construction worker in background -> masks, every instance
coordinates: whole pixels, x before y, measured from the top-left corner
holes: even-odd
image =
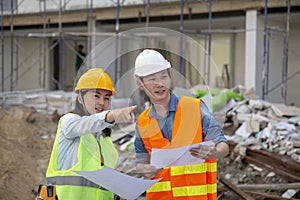
[[[77,175],[74,171],[83,171],[98,170],[105,167],[114,168],[118,158],[118,154],[110,138],[110,128],[117,123],[134,123],[134,118],[132,111],[136,109],[136,106],[112,110],[108,110],[111,96],[115,94],[115,89],[112,81],[108,74],[104,72],[101,68],[94,68],[89,70],[81,76],[75,88],[77,95],[75,109],[72,113],[66,114],[60,118],[55,140],[46,175],[47,183],[56,185],[56,190],[59,200],[81,200],[85,199],[92,200],[107,200],[114,199],[114,194],[111,192],[82,177]]]
[[[86,54],[87,53],[83,52],[84,46],[81,44],[79,44],[75,50],[76,50],[76,60],[75,65],[76,75],[81,66],[86,56]]]
[[[218,158],[222,158],[228,154],[229,148],[220,126],[210,113],[208,109],[203,102],[199,99],[184,96],[179,98],[174,95],[171,90],[171,75],[170,71],[171,65],[159,52],[150,49],[146,49],[137,56],[135,63],[135,75],[137,79],[137,84],[140,89],[145,91],[151,102],[151,106],[140,114],[136,124],[136,137],[135,141],[136,163],[137,172],[143,174],[145,178],[152,179],[162,178],[159,182],[153,185],[146,193],[146,199],[156,200],[160,199],[171,200],[169,199],[209,200],[217,200],[217,186],[216,182],[217,170],[216,162]],[[183,166],[172,166],[158,169],[149,164],[151,155],[152,148],[174,148],[186,146],[202,142],[203,141],[213,141],[212,145],[200,145],[196,148],[190,148],[191,155],[200,159],[205,159],[205,163]]]

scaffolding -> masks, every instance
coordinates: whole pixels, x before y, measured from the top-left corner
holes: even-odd
[[[45,88],[46,84],[46,66],[47,54],[56,49],[58,49],[57,57],[58,67],[61,71],[58,77],[51,77],[52,82],[57,85],[56,89],[65,90],[66,71],[65,52],[66,48],[71,49],[78,56],[78,52],[65,41],[76,39],[82,36],[87,37],[88,45],[88,51],[91,51],[92,47],[92,40],[90,37],[94,34],[90,27],[88,27],[88,33],[68,33],[63,31],[62,17],[62,13],[71,0],[65,1],[61,0],[57,3],[58,9],[58,27],[56,32],[48,33],[47,28],[47,0],[39,0],[39,12],[43,20],[43,28],[41,33],[16,34],[14,28],[14,15],[18,14],[18,7],[25,1],[23,0],[18,3],[15,1],[11,1],[10,20],[10,41],[11,39],[10,47],[10,70],[9,75],[5,77],[4,57],[5,41],[4,43],[5,34],[3,21],[4,15],[4,0],[1,0],[1,58],[1,78],[2,92],[5,92],[5,85],[9,79],[9,90],[13,91],[18,83],[20,77],[24,76],[24,73],[20,74],[19,70],[22,65],[23,61],[19,60],[19,38],[22,37],[40,38],[41,39],[39,47],[34,51],[39,51],[39,58],[32,65],[39,63],[39,72],[38,79],[40,88]],[[180,18],[180,30],[182,34],[180,40],[180,73],[185,74],[185,63],[183,62],[184,46],[184,29],[183,25],[184,17],[184,4],[188,2],[185,0],[180,0],[181,9]],[[122,74],[122,60],[117,58],[122,54],[120,46],[122,42],[121,39],[116,38],[118,42],[116,45],[116,54],[115,67],[116,71],[114,79],[118,80]],[[120,23],[119,16],[120,18],[120,10],[121,4],[120,0],[117,0],[116,5],[116,15],[115,34],[118,38]],[[87,18],[88,24],[93,20],[93,0],[86,0],[86,7],[88,19]],[[144,4],[146,8],[146,30],[150,25],[150,0],[145,0]],[[56,41],[49,47],[47,47],[47,39],[53,38]],[[207,77],[209,82],[209,59],[208,59]],[[210,56],[210,48],[208,51],[208,57]],[[146,47],[148,42],[148,38],[146,38]],[[211,24],[211,17],[208,23]],[[34,66],[27,66],[28,69]],[[26,60],[30,59],[28,56]],[[210,4],[212,0],[209,0]],[[210,39],[210,33],[208,37]],[[209,49],[210,47],[210,41],[209,43]]]
[[[13,91],[18,82],[19,78],[25,75],[18,72],[23,62],[19,60],[19,37],[34,37],[41,38],[40,44],[37,51],[39,51],[39,57],[36,61],[39,65],[39,84],[41,88],[45,88],[46,82],[46,66],[48,53],[55,50],[58,50],[57,56],[58,68],[62,70],[59,77],[51,77],[51,81],[57,85],[57,89],[66,90],[66,55],[65,57],[66,48],[70,49],[74,54],[78,55],[77,51],[66,42],[70,40],[80,40],[87,37],[88,51],[92,50],[92,36],[97,35],[89,26],[87,32],[65,32],[63,28],[62,15],[67,5],[72,0],[59,0],[58,7],[58,27],[56,32],[48,33],[47,28],[47,0],[39,0],[39,7],[43,20],[43,28],[42,33],[16,34],[14,28],[14,15],[18,14],[18,8],[24,1],[20,1],[17,5],[13,5],[18,1],[11,1],[10,20],[10,27],[9,36],[11,40],[10,59],[10,69],[9,76],[5,77],[5,69],[4,64],[5,58],[4,54],[5,44],[4,40],[5,34],[3,19],[4,13],[4,0],[1,0],[1,74],[2,92],[4,92],[6,83],[9,79],[10,86],[8,90]],[[206,56],[203,61],[205,66],[204,75],[206,83],[210,84],[211,52],[212,33],[217,32],[230,33],[234,33],[238,31],[248,31],[246,30],[212,30],[212,12],[213,0],[203,0],[207,5],[208,21],[207,25],[209,29],[198,32],[192,32],[184,28],[184,8],[188,1],[186,0],[180,0],[180,10],[179,29],[181,33],[179,58],[180,58],[179,72],[185,76],[186,70],[185,62],[183,62],[183,58],[186,53],[185,37],[184,33],[196,34],[204,36],[204,48],[206,52]],[[286,101],[287,91],[287,81],[295,76],[287,77],[288,73],[288,53],[289,31],[289,26],[291,5],[290,0],[286,0],[287,9],[286,28],[284,31],[284,44],[282,70],[282,78],[281,83],[275,85],[273,88],[269,89],[269,50],[271,29],[267,27],[268,4],[268,0],[265,0],[264,13],[264,20],[265,24],[264,29],[264,69],[262,81],[263,99],[271,92],[282,85],[282,96]],[[122,41],[121,37],[116,44],[115,51],[116,56],[115,65],[115,75],[114,80],[117,81],[122,75],[122,58],[119,56],[122,55]],[[118,37],[120,26],[120,10],[125,1],[116,0],[115,6],[116,8],[115,32],[110,34]],[[88,25],[92,22],[94,5],[93,0],[86,0],[87,21]],[[145,21],[146,30],[150,25],[150,0],[143,0],[146,11]],[[53,44],[47,46],[47,39],[51,38],[55,40]],[[33,66],[27,66],[28,69]],[[105,33],[99,33],[103,35]]]
[[[265,5],[264,8],[264,58],[263,63],[264,71],[263,69],[262,90],[262,99],[266,99],[267,98],[269,93],[273,91],[279,87],[282,86],[281,90],[281,94],[286,104],[287,96],[287,91],[288,71],[288,46],[289,40],[290,22],[291,4],[290,0],[286,0],[287,11],[286,18],[286,28],[285,30],[279,29],[273,30],[273,31],[283,33],[283,54],[282,69],[282,73],[281,82],[270,89],[269,88],[269,71],[270,73],[269,64],[270,42],[271,32],[272,30],[268,27],[268,0],[264,0]]]

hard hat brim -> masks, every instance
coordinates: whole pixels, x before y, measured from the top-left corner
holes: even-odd
[[[148,65],[144,65],[143,67],[135,68],[135,73],[133,73],[137,76],[142,77],[150,75],[167,69],[171,68],[171,66],[169,62],[168,65],[152,65],[154,64]]]

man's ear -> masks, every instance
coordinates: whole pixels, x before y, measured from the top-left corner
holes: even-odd
[[[140,79],[138,77],[137,79],[136,82],[137,80],[137,84],[139,88],[139,89],[144,90],[144,85]]]

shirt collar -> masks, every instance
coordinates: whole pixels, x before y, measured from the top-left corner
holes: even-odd
[[[177,103],[178,103],[178,99],[171,91],[170,93],[170,102],[168,110],[168,112],[175,111],[176,111]],[[151,105],[151,108],[148,116],[151,117],[157,117],[158,115],[157,116],[155,109],[154,110],[154,106]]]

